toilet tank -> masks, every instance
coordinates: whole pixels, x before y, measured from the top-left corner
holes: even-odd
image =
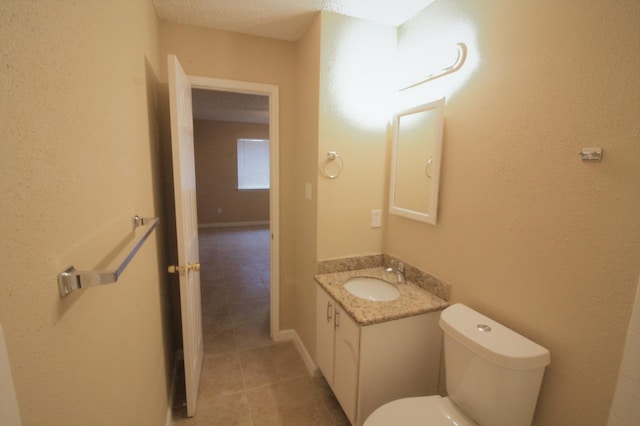
[[[441,313],[440,325],[444,332],[444,352],[447,390],[450,397],[460,409],[482,426],[527,426],[531,424],[545,367],[550,361],[550,355],[548,350],[491,319],[461,304],[454,304]]]

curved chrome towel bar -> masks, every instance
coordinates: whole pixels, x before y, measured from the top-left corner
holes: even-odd
[[[85,271],[77,270],[74,266],[70,266],[62,272],[58,274],[58,285],[61,298],[65,298],[72,292],[82,288],[118,282],[117,280],[143,244],[159,223],[159,218],[143,218],[137,215],[133,217],[133,223],[134,229],[140,226],[146,225],[150,225],[148,229],[136,244],[117,269],[109,271],[93,271],[95,270]]]
[[[455,62],[451,65],[433,73],[425,77],[421,80],[415,83],[409,85],[400,89],[402,91],[412,88],[427,82],[444,76],[455,72],[460,69],[465,62],[467,57],[467,48],[466,44],[462,43],[456,43],[457,57]]]

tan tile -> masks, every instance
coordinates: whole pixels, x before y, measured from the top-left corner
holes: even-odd
[[[224,279],[224,269],[221,262],[213,260],[206,255],[200,254],[200,271],[201,279],[208,280],[206,281]]]
[[[228,325],[232,323],[231,313],[227,305],[217,310],[208,310],[202,312],[202,316],[203,328],[205,328]]]
[[[337,400],[335,400],[334,403],[330,404],[327,409],[331,418],[333,422],[334,426],[351,426],[351,423],[348,418],[339,404]]]
[[[328,383],[322,375],[312,377],[312,381],[317,392],[324,406],[327,410],[333,421],[336,426],[350,426],[350,422],[332,391]]]
[[[221,273],[219,277],[217,274],[208,274],[202,272],[200,278],[201,283],[201,287],[209,287],[214,288],[225,287],[225,282],[224,278]]]
[[[195,416],[191,418],[174,418],[173,424],[177,426],[253,426],[248,405],[247,396],[242,392],[223,397],[210,399],[199,397]]]
[[[313,384],[308,376],[253,389],[246,391],[253,420],[254,426],[273,425],[294,425],[298,426],[313,425],[333,425],[333,422],[327,410],[322,404]]]
[[[306,368],[292,342],[276,343],[269,338],[270,307],[268,279],[269,228],[255,229],[239,229],[207,230],[201,234],[201,263],[207,263],[201,273],[203,316],[203,336],[206,350],[196,416],[190,419],[184,418],[184,409],[176,409],[176,425],[236,425],[247,426],[270,425],[326,425],[343,424],[339,415],[346,419],[326,382],[318,382],[308,377]]]
[[[199,390],[199,400],[204,399],[208,400],[230,395],[243,391],[243,383],[242,374],[238,353],[232,352],[231,353],[215,354],[205,353],[204,358]]]
[[[237,302],[228,304],[229,306],[234,324],[249,321],[254,321],[269,318],[270,314],[270,300],[268,299],[257,299],[239,303]]]
[[[271,273],[270,268],[270,264],[256,264],[257,271],[260,276],[263,283],[267,285],[270,283],[270,277]]]
[[[260,282],[261,278],[258,271],[252,263],[247,264],[246,260],[234,265],[225,265],[224,270],[224,278],[227,283],[237,281],[249,283],[256,282]]]
[[[228,296],[229,303],[240,303],[249,302],[254,300],[269,299],[269,293],[260,280],[252,283],[236,282],[227,285],[226,289]]]
[[[201,285],[206,285],[214,287],[225,286],[225,279],[222,271],[201,269],[200,273],[200,277]]]
[[[220,250],[217,244],[203,244],[202,241],[199,241],[199,257],[201,261],[201,266],[210,267],[221,267],[220,256]]]
[[[234,332],[237,346],[239,350],[251,349],[274,344],[276,343],[270,338],[270,322],[269,318],[260,318],[255,320],[238,323],[234,325]]]
[[[205,353],[216,354],[230,352],[234,352],[238,349],[234,331],[231,322],[219,324],[204,325],[208,323],[203,321],[203,344]]]
[[[227,291],[226,287],[212,287],[201,285],[200,288],[200,296],[202,308],[202,312],[212,312],[227,308],[228,308],[229,304],[227,297]]]
[[[239,353],[245,387],[247,389],[274,383],[295,378],[306,376],[307,372],[303,362],[300,356],[292,342],[287,342],[245,351]]]

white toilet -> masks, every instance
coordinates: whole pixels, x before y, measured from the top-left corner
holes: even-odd
[[[532,420],[545,367],[550,361],[550,355],[548,350],[511,330],[462,304],[454,304],[441,313],[440,326],[444,332],[444,354],[448,397],[432,396],[405,398],[390,402],[376,409],[365,421],[364,426],[388,426],[392,425],[413,426],[530,426]]]

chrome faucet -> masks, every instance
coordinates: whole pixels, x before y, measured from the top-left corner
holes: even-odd
[[[401,262],[399,262],[398,267],[396,272],[397,274],[397,279],[399,284],[405,283],[406,282],[405,275],[405,267],[403,263]]]
[[[405,273],[405,267],[403,263],[399,261],[397,269],[395,269],[392,267],[385,268],[387,272],[395,272],[397,281],[398,284],[402,284],[406,282]]]

